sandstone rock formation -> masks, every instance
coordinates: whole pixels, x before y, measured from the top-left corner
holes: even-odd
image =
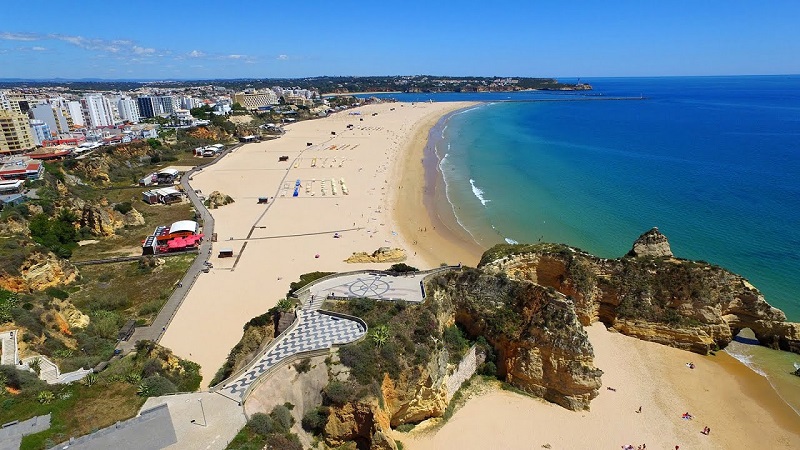
[[[207,205],[208,209],[215,209],[219,207],[235,202],[233,198],[227,195],[223,194],[218,191],[214,191],[207,197]]]
[[[456,322],[463,327],[473,336],[484,336],[498,354],[498,376],[520,389],[572,410],[588,409],[590,401],[597,396],[602,371],[593,366],[593,349],[575,311],[575,305],[562,294],[525,280],[512,280],[500,275],[490,275],[477,270],[468,269],[458,272],[448,272],[432,278],[427,285],[428,295],[452,309]]]
[[[371,254],[364,252],[353,253],[345,262],[350,263],[373,263],[396,262],[401,262],[406,260],[406,255],[405,250],[398,248],[391,249],[388,247],[381,247]]]
[[[727,345],[741,329],[750,328],[763,345],[800,353],[800,325],[786,322],[784,313],[769,305],[759,291],[742,277],[714,265],[670,257],[668,241],[654,228],[640,237],[630,255],[643,255],[610,260],[599,258],[575,248],[552,244],[522,245],[499,245],[484,253],[480,267],[490,273],[503,273],[512,278],[531,281],[554,289],[571,298],[582,324],[587,325],[598,320],[627,335],[704,354]]]
[[[34,292],[43,290],[49,287],[72,283],[76,278],[78,274],[77,270],[66,261],[58,258],[52,253],[33,252],[24,260],[16,273],[12,274],[5,272],[0,272],[0,288],[15,292]]]
[[[115,234],[116,230],[125,226],[125,222],[121,218],[119,213],[110,208],[90,203],[84,203],[80,213],[80,226],[88,228],[92,234],[99,236],[111,236]]]
[[[70,329],[82,329],[87,327],[90,322],[90,317],[79,310],[68,300],[53,299],[53,303],[58,313],[66,322],[69,326]]]
[[[122,220],[124,226],[128,226],[132,227],[145,225],[145,219],[139,211],[134,208],[125,214]]]
[[[348,403],[340,407],[332,409],[324,431],[326,444],[332,447],[337,447],[348,442],[356,442],[359,448],[369,448],[373,450],[397,450],[397,445],[389,435],[389,421],[387,416],[376,400],[365,402]]]
[[[673,254],[666,236],[659,232],[658,228],[654,227],[641,235],[634,243],[632,248],[627,255],[634,257],[648,256],[659,257],[672,257]]]

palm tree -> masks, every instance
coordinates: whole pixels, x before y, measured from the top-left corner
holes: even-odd
[[[89,373],[84,379],[84,384],[87,386],[91,386],[95,384],[98,380],[98,375],[94,373]]]
[[[390,336],[389,327],[386,325],[381,325],[374,328],[371,334],[371,337],[376,346],[380,348],[387,343]]]
[[[37,399],[40,403],[44,404],[48,404],[55,398],[54,394],[50,391],[44,390],[46,391],[42,391],[37,395]]]

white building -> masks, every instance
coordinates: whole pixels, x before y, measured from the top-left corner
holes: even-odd
[[[123,121],[127,121],[133,123],[138,123],[140,119],[137,102],[131,98],[127,96],[121,96],[117,103],[117,107],[120,117]]]
[[[52,135],[51,130],[48,124],[44,120],[31,119],[30,123],[32,131],[32,135],[34,142],[36,146],[41,146],[44,141],[52,139]]]
[[[114,125],[113,121],[112,112],[107,109],[106,106],[107,101],[102,95],[96,94],[88,94],[84,96],[84,101],[86,106],[87,116],[89,120],[89,123],[93,128],[110,126]]]
[[[81,103],[77,101],[70,101],[67,105],[68,111],[74,125],[80,126],[84,126],[85,123]]]

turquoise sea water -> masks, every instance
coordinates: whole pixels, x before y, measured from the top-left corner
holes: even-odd
[[[676,256],[708,261],[745,276],[762,291],[769,302],[785,311],[790,320],[800,321],[800,76],[746,77],[635,78],[584,80],[595,87],[592,93],[441,94],[392,95],[402,101],[480,100],[490,102],[451,117],[437,146],[449,197],[460,223],[482,244],[488,245],[508,239],[520,242],[548,241],[566,243],[607,258],[625,254],[639,234],[656,225],[667,236]],[[597,101],[617,96],[646,99],[622,101]],[[502,102],[529,99],[582,101]]]
[[[434,142],[447,188],[447,195],[459,223],[484,247],[503,241],[565,243],[604,257],[621,257],[641,233],[656,225],[669,238],[675,256],[708,261],[749,278],[771,304],[782,309],[791,321],[800,321],[800,76],[753,77],[632,78],[584,80],[594,86],[594,92],[458,94],[391,94],[400,101],[443,101],[474,100],[486,103],[451,116]],[[800,412],[800,379],[787,374],[800,362],[800,356],[736,342],[727,351],[770,379],[774,387],[795,410]],[[613,97],[628,97],[636,100],[601,100]]]

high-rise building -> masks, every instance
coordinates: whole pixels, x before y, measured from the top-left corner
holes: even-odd
[[[234,96],[234,102],[238,103],[245,108],[249,110],[255,110],[261,107],[278,104],[279,103],[277,94],[272,89],[266,89],[262,91],[256,91],[236,93]]]
[[[173,97],[169,96],[158,96],[153,99],[158,103],[159,107],[159,114],[173,114],[177,108],[175,106]]]
[[[201,101],[195,98],[189,96],[181,97],[180,105],[182,109],[190,110],[197,107],[201,106]]]
[[[152,97],[148,96],[141,96],[137,98],[139,114],[141,118],[150,118],[155,117],[156,113],[156,109]]]
[[[67,106],[68,106],[68,111],[74,125],[79,126],[84,126],[85,122],[83,114],[83,109],[80,102],[76,101],[70,101]]]
[[[107,101],[102,95],[96,94],[89,95],[85,95],[84,100],[86,107],[87,115],[90,125],[95,128],[101,127],[105,127],[114,125],[113,121],[112,112],[106,107]]]
[[[51,130],[49,126],[45,121],[34,119],[30,120],[30,124],[32,132],[32,137],[36,146],[39,146],[43,145],[43,142],[52,139],[52,135]]]
[[[137,102],[131,98],[127,96],[122,96],[117,102],[117,108],[120,117],[123,121],[127,121],[133,123],[139,123],[139,112]]]
[[[59,107],[55,107],[49,104],[35,104],[31,108],[31,112],[36,120],[44,121],[49,126],[50,130],[59,133],[69,133],[69,127],[67,119]]]
[[[32,135],[28,115],[16,112],[4,110],[0,110],[0,153],[16,153],[33,148],[35,145]]]

